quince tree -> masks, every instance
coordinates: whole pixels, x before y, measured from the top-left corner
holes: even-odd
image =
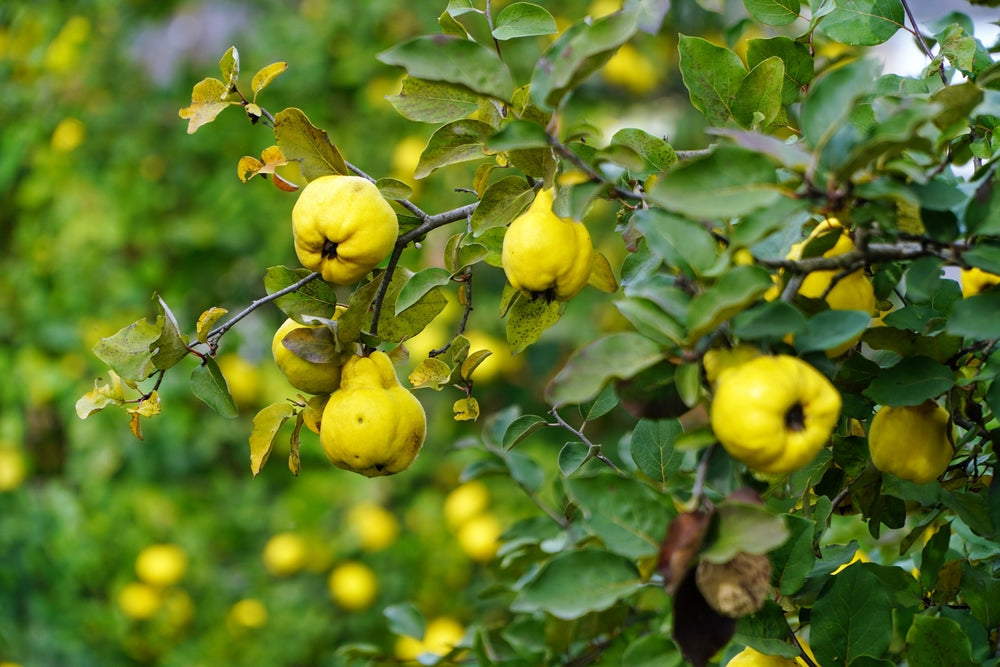
[[[258,412],[248,446],[252,473],[259,473],[286,421],[293,420],[289,466],[298,472],[300,446],[323,447],[336,466],[367,475],[403,474],[426,441],[421,457],[449,457],[417,395],[436,390],[455,391],[454,419],[481,422],[464,479],[508,475],[538,511],[503,532],[490,576],[496,579],[486,614],[439,661],[496,664],[723,664],[908,665],[996,663],[1000,622],[1000,485],[995,478],[1000,422],[1000,137],[1000,63],[959,13],[919,26],[906,0],[743,1],[737,20],[718,3],[701,2],[727,29],[713,38],[682,33],[684,2],[629,0],[603,16],[581,16],[561,26],[541,4],[450,1],[438,19],[439,31],[407,39],[377,57],[403,76],[389,102],[406,120],[434,126],[412,174],[417,180],[464,173],[463,204],[432,212],[402,180],[361,169],[297,107],[269,111],[264,91],[277,76],[294,77],[295,62],[266,65],[244,82],[235,46],[222,55],[219,77],[198,82],[181,114],[192,135],[232,108],[273,134],[274,145],[258,157],[237,158],[239,179],[251,185],[270,181],[288,202],[290,235],[302,266],[273,266],[264,273],[262,297],[234,313],[210,303],[195,323],[180,323],[162,298],[153,317],[131,323],[93,348],[110,370],[76,405],[81,418],[111,406],[124,409],[137,438],[145,421],[164,413],[157,390],[165,375],[189,364],[191,391],[226,419],[238,416],[216,356],[227,333],[257,308],[278,308],[289,321],[274,339],[274,358],[301,392]],[[666,38],[677,57],[662,62],[677,75],[706,126],[701,146],[677,146],[650,125],[605,132],[582,120],[577,107],[585,83],[621,52],[650,34]],[[515,404],[481,415],[475,370],[492,351],[471,346],[463,328],[472,308],[492,309],[505,325],[510,352],[528,354],[568,312],[596,302],[614,308],[615,324],[565,358],[533,358],[534,379],[549,411],[531,415]],[[407,342],[439,318],[450,291],[466,315],[401,385],[393,365],[407,356]],[[913,38],[927,59],[919,75],[888,74],[865,50],[897,36]],[[830,542],[831,523],[850,516],[881,546],[878,559],[853,559],[860,544]],[[451,233],[432,266],[408,265],[405,252],[444,227]],[[565,444],[542,459],[521,447],[543,430],[563,432]],[[613,438],[595,437],[593,424],[610,418],[627,425]],[[596,250],[591,238],[619,238],[621,256]],[[379,651],[359,644],[344,654],[378,661]],[[506,285],[489,299],[473,286],[498,279]],[[618,211],[611,226],[592,215],[602,205]],[[302,424],[320,435],[300,442]]]

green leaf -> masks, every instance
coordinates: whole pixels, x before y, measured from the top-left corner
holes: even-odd
[[[803,517],[786,514],[784,519],[790,535],[785,543],[770,553],[773,568],[772,573],[772,583],[777,586],[782,594],[788,596],[797,593],[803,586],[817,558],[813,549],[813,537],[816,525],[814,521]]]
[[[1000,580],[985,570],[974,566],[965,560],[962,564],[963,572],[961,586],[962,593],[974,617],[986,628],[995,628],[1000,621]]]
[[[175,317],[163,299],[157,294],[158,307],[161,313],[156,322],[162,322],[161,334],[150,346],[150,350],[153,354],[152,361],[157,369],[164,370],[174,366],[189,354],[186,337],[181,334]]]
[[[934,399],[950,389],[955,383],[954,373],[946,366],[929,358],[920,356],[904,359],[890,368],[884,369],[863,393],[878,404],[888,406],[912,406],[919,405],[929,399]]]
[[[577,471],[585,463],[592,458],[592,452],[590,446],[585,443],[577,441],[565,442],[559,453],[557,459],[558,466],[561,473],[564,477],[568,477]]]
[[[437,169],[444,166],[485,157],[484,146],[487,139],[493,135],[495,129],[487,123],[471,119],[464,119],[447,123],[434,132],[422,154],[414,174],[415,178],[422,179]]]
[[[974,79],[982,72],[992,65],[992,60],[987,49],[969,32],[957,23],[952,23],[940,33],[936,37],[940,44],[941,54],[957,69],[967,76]]]
[[[403,311],[417,303],[423,297],[434,288],[444,286],[450,282],[451,274],[447,269],[432,267],[419,271],[412,275],[399,292],[395,300],[394,309],[397,316]]]
[[[532,458],[518,451],[510,451],[505,453],[504,461],[508,468],[511,478],[531,494],[537,493],[545,482],[546,478],[546,473]]]
[[[997,337],[996,315],[1000,310],[1000,290],[994,289],[989,291],[960,300],[954,306],[946,325],[946,331],[952,335],[963,336],[980,340],[989,340]]]
[[[547,612],[560,619],[569,620],[579,618],[591,612],[603,611],[641,588],[643,584],[638,572],[630,559],[598,549],[563,551],[545,563],[534,577],[524,585],[509,606],[512,611],[522,613]]]
[[[143,380],[156,370],[152,360],[152,347],[162,334],[163,320],[158,318],[154,323],[146,319],[139,320],[123,328],[111,336],[99,340],[92,349],[93,353],[103,362],[125,380]]]
[[[538,340],[542,333],[557,322],[565,310],[566,303],[557,301],[547,302],[543,299],[530,299],[521,295],[513,304],[507,314],[506,337],[512,353],[516,355]]]
[[[408,199],[413,193],[413,189],[406,183],[397,179],[385,177],[377,180],[375,184],[381,195],[387,199],[397,201]]]
[[[536,415],[522,415],[513,421],[504,432],[501,445],[504,450],[509,450],[533,433],[547,426],[548,422],[544,419]]]
[[[604,336],[575,351],[546,389],[546,399],[554,405],[583,403],[595,397],[610,379],[631,377],[643,369],[656,363],[664,356],[657,345],[646,337],[633,333],[623,332]]]
[[[471,218],[471,228],[474,236],[478,237],[491,228],[506,226],[528,207],[534,198],[534,191],[524,178],[516,176],[507,176],[496,181],[488,186],[483,195]]]
[[[642,419],[636,425],[631,435],[629,452],[637,468],[657,483],[664,485],[677,472],[683,460],[683,454],[675,450],[674,441],[683,432],[683,428],[677,419],[658,420]]]
[[[946,618],[917,615],[913,619],[906,636],[906,657],[909,667],[972,667],[977,664],[972,658],[970,641],[963,629],[956,621]]]
[[[772,301],[762,303],[733,317],[732,326],[733,334],[742,340],[753,340],[776,341],[783,339],[788,333],[796,336],[807,327],[807,319],[800,309],[785,301]]]
[[[657,208],[637,210],[630,222],[645,238],[650,249],[664,260],[669,266],[676,267],[691,277],[702,276],[715,265],[718,257],[718,244],[706,228],[698,223],[679,216],[668,213]]]
[[[832,578],[832,583],[815,602],[811,618],[810,642],[819,665],[850,665],[857,658],[865,656],[881,658],[889,647],[892,634],[892,606],[887,593],[876,575],[862,567],[849,567]]]
[[[939,572],[947,557],[951,535],[951,524],[947,523],[942,526],[927,540],[921,553],[919,576],[921,584],[928,590],[933,590],[937,580]]]
[[[429,81],[409,76],[403,78],[401,90],[398,94],[386,97],[400,115],[409,120],[428,123],[444,123],[464,118],[476,111],[483,97],[470,91],[463,86],[439,81]]]
[[[550,13],[541,6],[526,2],[516,2],[502,9],[494,21],[495,27],[492,33],[493,37],[500,41],[516,38],[552,34],[557,32],[556,22]]]
[[[410,270],[397,269],[393,274],[384,299],[378,327],[378,335],[385,341],[398,342],[411,338],[423,330],[447,305],[447,300],[440,287],[432,286],[404,309],[397,309],[396,304],[402,291],[414,275]],[[379,277],[373,282],[381,282]]]
[[[798,19],[801,7],[799,0],[742,0],[747,11],[755,20],[766,25],[775,26],[783,26],[791,23]]]
[[[707,291],[698,295],[691,300],[688,310],[688,340],[695,341],[714,330],[718,326],[758,301],[773,284],[769,272],[761,267],[753,266],[739,266],[724,274],[717,283]]]
[[[390,632],[401,635],[422,639],[426,628],[426,622],[424,616],[413,603],[401,603],[387,606],[383,611],[383,615],[387,619]]]
[[[778,56],[771,56],[753,67],[740,84],[732,105],[732,115],[744,128],[752,128],[758,126],[767,126],[773,123],[782,110],[782,98],[785,75],[783,62]]]
[[[275,114],[274,133],[276,143],[287,160],[300,160],[300,169],[303,177],[310,181],[323,175],[334,174],[347,175],[349,171],[339,151],[330,141],[326,131],[315,127],[299,108],[289,107]]]
[[[781,96],[783,105],[793,104],[806,89],[814,76],[814,62],[807,45],[784,36],[768,38],[752,39],[747,41],[747,65],[752,68],[771,57],[779,57],[784,65],[784,77]]]
[[[280,402],[269,405],[258,412],[253,420],[253,429],[249,437],[250,459],[251,474],[256,477],[268,459],[272,450],[274,439],[281,427],[294,413],[292,405],[286,402]]]
[[[549,112],[560,103],[565,96],[587,77],[605,64],[619,47],[635,34],[637,27],[637,12],[629,10],[615,12],[589,23],[578,22],[562,33],[546,51],[536,64],[530,83],[530,96],[535,105]]]
[[[649,196],[665,209],[697,219],[735,217],[742,216],[762,207],[769,206],[780,200],[781,196],[776,184],[777,171],[773,162],[758,153],[731,146],[721,146],[707,156],[685,163],[667,173],[653,185]]]
[[[790,534],[783,517],[774,515],[762,505],[735,501],[726,501],[718,506],[714,526],[710,533],[710,544],[701,551],[701,557],[709,562],[718,563],[727,563],[739,553],[764,554],[784,544]]]
[[[670,519],[676,513],[664,503],[660,494],[638,480],[602,474],[596,476],[567,479],[563,482],[568,496],[582,513],[588,528],[601,540],[608,551],[634,560],[655,556],[658,552]]]
[[[792,658],[799,656],[799,650],[788,641],[790,629],[781,606],[772,600],[765,600],[764,604],[759,611],[751,615],[740,618],[737,622],[736,633],[733,638],[735,642],[747,645],[768,656],[776,656],[772,659],[775,663],[779,657]]]
[[[800,352],[821,351],[831,349],[856,339],[867,327],[871,320],[871,316],[866,312],[858,311],[826,310],[816,314],[808,320],[805,331],[801,334],[796,336],[795,347]]]
[[[868,60],[861,60],[846,64],[827,73],[813,83],[802,105],[801,128],[806,144],[821,150],[831,139],[851,113],[856,110],[856,100],[868,94],[877,76],[878,64]]]
[[[682,654],[676,644],[666,636],[656,635],[646,635],[637,638],[628,645],[623,655],[621,664],[631,667],[681,667],[686,664]]]
[[[646,166],[642,169],[633,171],[632,175],[637,178],[644,178],[651,174],[666,171],[673,167],[678,161],[676,153],[672,146],[664,140],[640,129],[632,128],[627,128],[618,131],[612,136],[611,145],[619,145],[628,147],[644,159]]]
[[[550,144],[550,139],[543,126],[538,123],[531,121],[515,119],[509,122],[497,133],[487,141],[486,146],[489,150],[498,151],[507,151],[519,149],[540,148],[548,148]]]
[[[337,302],[337,295],[330,285],[317,278],[295,291],[277,298],[274,303],[288,316],[299,321],[305,316],[311,316],[329,319],[333,319],[336,312]],[[265,290],[269,295],[293,285],[311,273],[306,268],[292,269],[282,266],[274,266],[267,270],[264,277]]]
[[[820,20],[821,29],[832,39],[845,44],[869,46],[884,43],[904,27],[904,9],[900,0],[834,0],[832,11]]]
[[[228,418],[235,418],[238,414],[238,409],[230,393],[227,382],[213,357],[205,357],[202,362],[193,370],[190,380],[191,389],[194,394],[222,416]]]
[[[680,69],[684,85],[688,90],[693,105],[704,114],[709,124],[715,126],[725,125],[733,116],[732,106],[743,80],[747,74],[747,69],[737,54],[730,50],[713,44],[705,39],[681,34],[679,37]]]
[[[432,81],[440,81],[463,86],[474,92],[503,100],[509,100],[513,92],[513,82],[510,72],[496,52],[469,40],[450,35],[426,35],[413,38],[378,54],[377,59],[386,64],[403,67],[411,77]]]

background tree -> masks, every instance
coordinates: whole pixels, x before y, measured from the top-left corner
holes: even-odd
[[[296,8],[167,7],[160,16],[95,3],[70,16],[43,5],[5,10],[0,55],[13,119],[1,130],[5,301],[1,438],[2,535],[0,658],[87,664],[241,662],[329,664],[406,661],[499,664],[700,664],[792,658],[807,664],[994,664],[997,660],[997,406],[996,177],[997,65],[969,17],[957,13],[918,24],[906,2],[667,3],[631,0],[581,9],[569,3],[412,3],[406,9],[333,7],[307,1]],[[316,362],[345,347],[388,352],[427,414],[428,440],[412,468],[374,480],[330,467],[312,432],[318,410],[271,362],[272,335],[286,317],[321,326],[286,339],[285,349]],[[371,179],[398,213],[399,238],[383,265],[356,282],[328,283],[299,265],[289,231],[295,189],[330,173]],[[506,257],[503,237],[526,209],[538,225],[585,224],[592,243],[587,286],[538,286]],[[217,48],[173,72],[150,65],[185,62],[157,49],[159,30],[185,34],[195,24]],[[886,74],[864,50],[911,38],[927,56],[920,74]],[[88,392],[79,377],[101,377]]]

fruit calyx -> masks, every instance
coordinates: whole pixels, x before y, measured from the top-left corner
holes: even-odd
[[[800,432],[805,429],[805,419],[804,408],[801,403],[794,403],[785,414],[785,425],[790,431]]]

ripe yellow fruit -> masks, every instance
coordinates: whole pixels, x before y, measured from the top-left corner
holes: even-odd
[[[267,541],[263,550],[262,557],[264,565],[268,572],[274,576],[281,577],[289,576],[301,571],[308,561],[308,545],[306,541],[301,535],[291,532],[282,532],[274,535]]]
[[[343,367],[340,388],[332,394],[323,412],[320,436],[322,446],[330,461],[336,466],[371,477],[395,474],[409,467],[420,451],[426,434],[426,417],[422,406],[413,394],[400,385],[391,361],[384,352],[375,351],[368,357],[354,356]]]
[[[740,344],[731,349],[717,348],[708,350],[703,357],[702,361],[706,378],[713,386],[723,372],[762,355],[761,351],[755,347]]]
[[[490,503],[490,492],[484,483],[478,480],[473,480],[462,484],[449,492],[444,501],[443,512],[446,522],[451,529],[456,529],[473,517],[484,511]]]
[[[353,507],[348,511],[347,518],[348,527],[358,538],[359,545],[364,551],[371,552],[381,551],[395,542],[399,532],[399,522],[393,514],[377,503],[371,502],[363,502]]]
[[[284,338],[294,330],[316,328],[323,325],[303,325],[289,318],[278,328],[272,340],[271,350],[275,362],[292,386],[306,393],[319,395],[331,393],[339,387],[343,360],[326,363],[313,362],[298,356],[283,344]]]
[[[710,408],[711,424],[717,438],[731,456],[756,471],[771,474],[786,474],[796,471],[811,462],[828,441],[839,416],[842,400],[838,391],[826,377],[809,364],[795,357],[780,355],[758,357],[724,372],[718,379],[715,395]]]
[[[328,175],[313,180],[303,189],[292,211],[294,245],[298,257],[304,268],[321,273],[324,280],[340,284],[352,284],[361,279],[391,252],[398,234],[398,220],[391,206],[382,196],[374,184],[360,176]]]
[[[260,373],[256,367],[238,354],[232,353],[217,356],[217,362],[220,370],[227,381],[232,396],[237,405],[242,408],[254,405],[260,396],[261,384]]]
[[[927,401],[918,406],[881,407],[872,419],[869,430],[869,448],[873,464],[880,470],[917,484],[923,484],[935,480],[944,472],[954,455],[954,451],[949,439],[949,412],[933,401]]]
[[[471,559],[478,562],[487,562],[493,559],[499,547],[499,538],[502,532],[502,527],[496,517],[491,514],[480,514],[465,521],[458,530],[456,537],[463,552]]]
[[[187,555],[179,545],[166,543],[150,545],[143,549],[136,558],[135,570],[139,578],[146,583],[158,587],[166,587],[174,585],[182,579],[186,573],[188,562]]]
[[[511,285],[532,299],[541,297],[547,300],[568,301],[581,291],[588,281],[594,263],[594,251],[589,233],[582,223],[566,218],[560,218],[552,211],[553,193],[550,189],[539,191],[528,209],[511,223],[505,234],[502,251],[502,266]]]
[[[255,629],[263,627],[267,623],[268,617],[268,612],[266,606],[259,600],[255,598],[246,598],[235,603],[230,609],[227,617],[230,623],[237,627],[249,629]]]
[[[856,562],[868,563],[872,562],[867,553],[859,549],[855,553],[850,561],[841,565],[831,572],[832,576],[838,574]]]
[[[328,577],[328,586],[331,596],[337,605],[346,610],[354,611],[365,609],[372,605],[378,593],[378,583],[374,572],[368,565],[355,561],[347,561],[336,567]]]
[[[747,646],[745,649],[735,656],[727,663],[727,667],[796,667],[807,664],[799,658],[791,659],[778,656],[774,656],[763,654]]]
[[[968,269],[962,269],[960,273],[960,280],[963,296],[968,297],[978,294],[985,290],[994,286],[1000,284],[1000,275],[987,272],[975,267]]]
[[[815,271],[806,275],[797,293],[807,298],[824,299],[831,310],[857,310],[875,314],[875,298],[873,286],[862,270],[860,269],[840,278],[832,288],[829,288],[834,278],[840,274],[840,270]],[[854,249],[854,243],[838,220],[831,218],[820,223],[812,232],[806,241],[792,246],[786,259],[799,260],[805,247],[809,242],[822,235],[832,233],[839,235],[833,247],[823,253],[823,257],[831,257],[844,254]],[[826,351],[827,356],[832,358],[843,354],[857,343],[858,338]]]
[[[26,476],[26,469],[23,456],[20,450],[12,446],[7,446],[0,443],[0,492],[10,491],[16,489],[22,484]]]
[[[159,609],[162,600],[161,591],[148,584],[139,582],[130,582],[123,587],[117,597],[118,606],[125,615],[136,620],[144,620],[153,617]]]
[[[460,643],[465,633],[465,628],[456,619],[446,616],[432,618],[427,624],[423,641],[423,652],[444,655],[451,651],[456,645]]]

